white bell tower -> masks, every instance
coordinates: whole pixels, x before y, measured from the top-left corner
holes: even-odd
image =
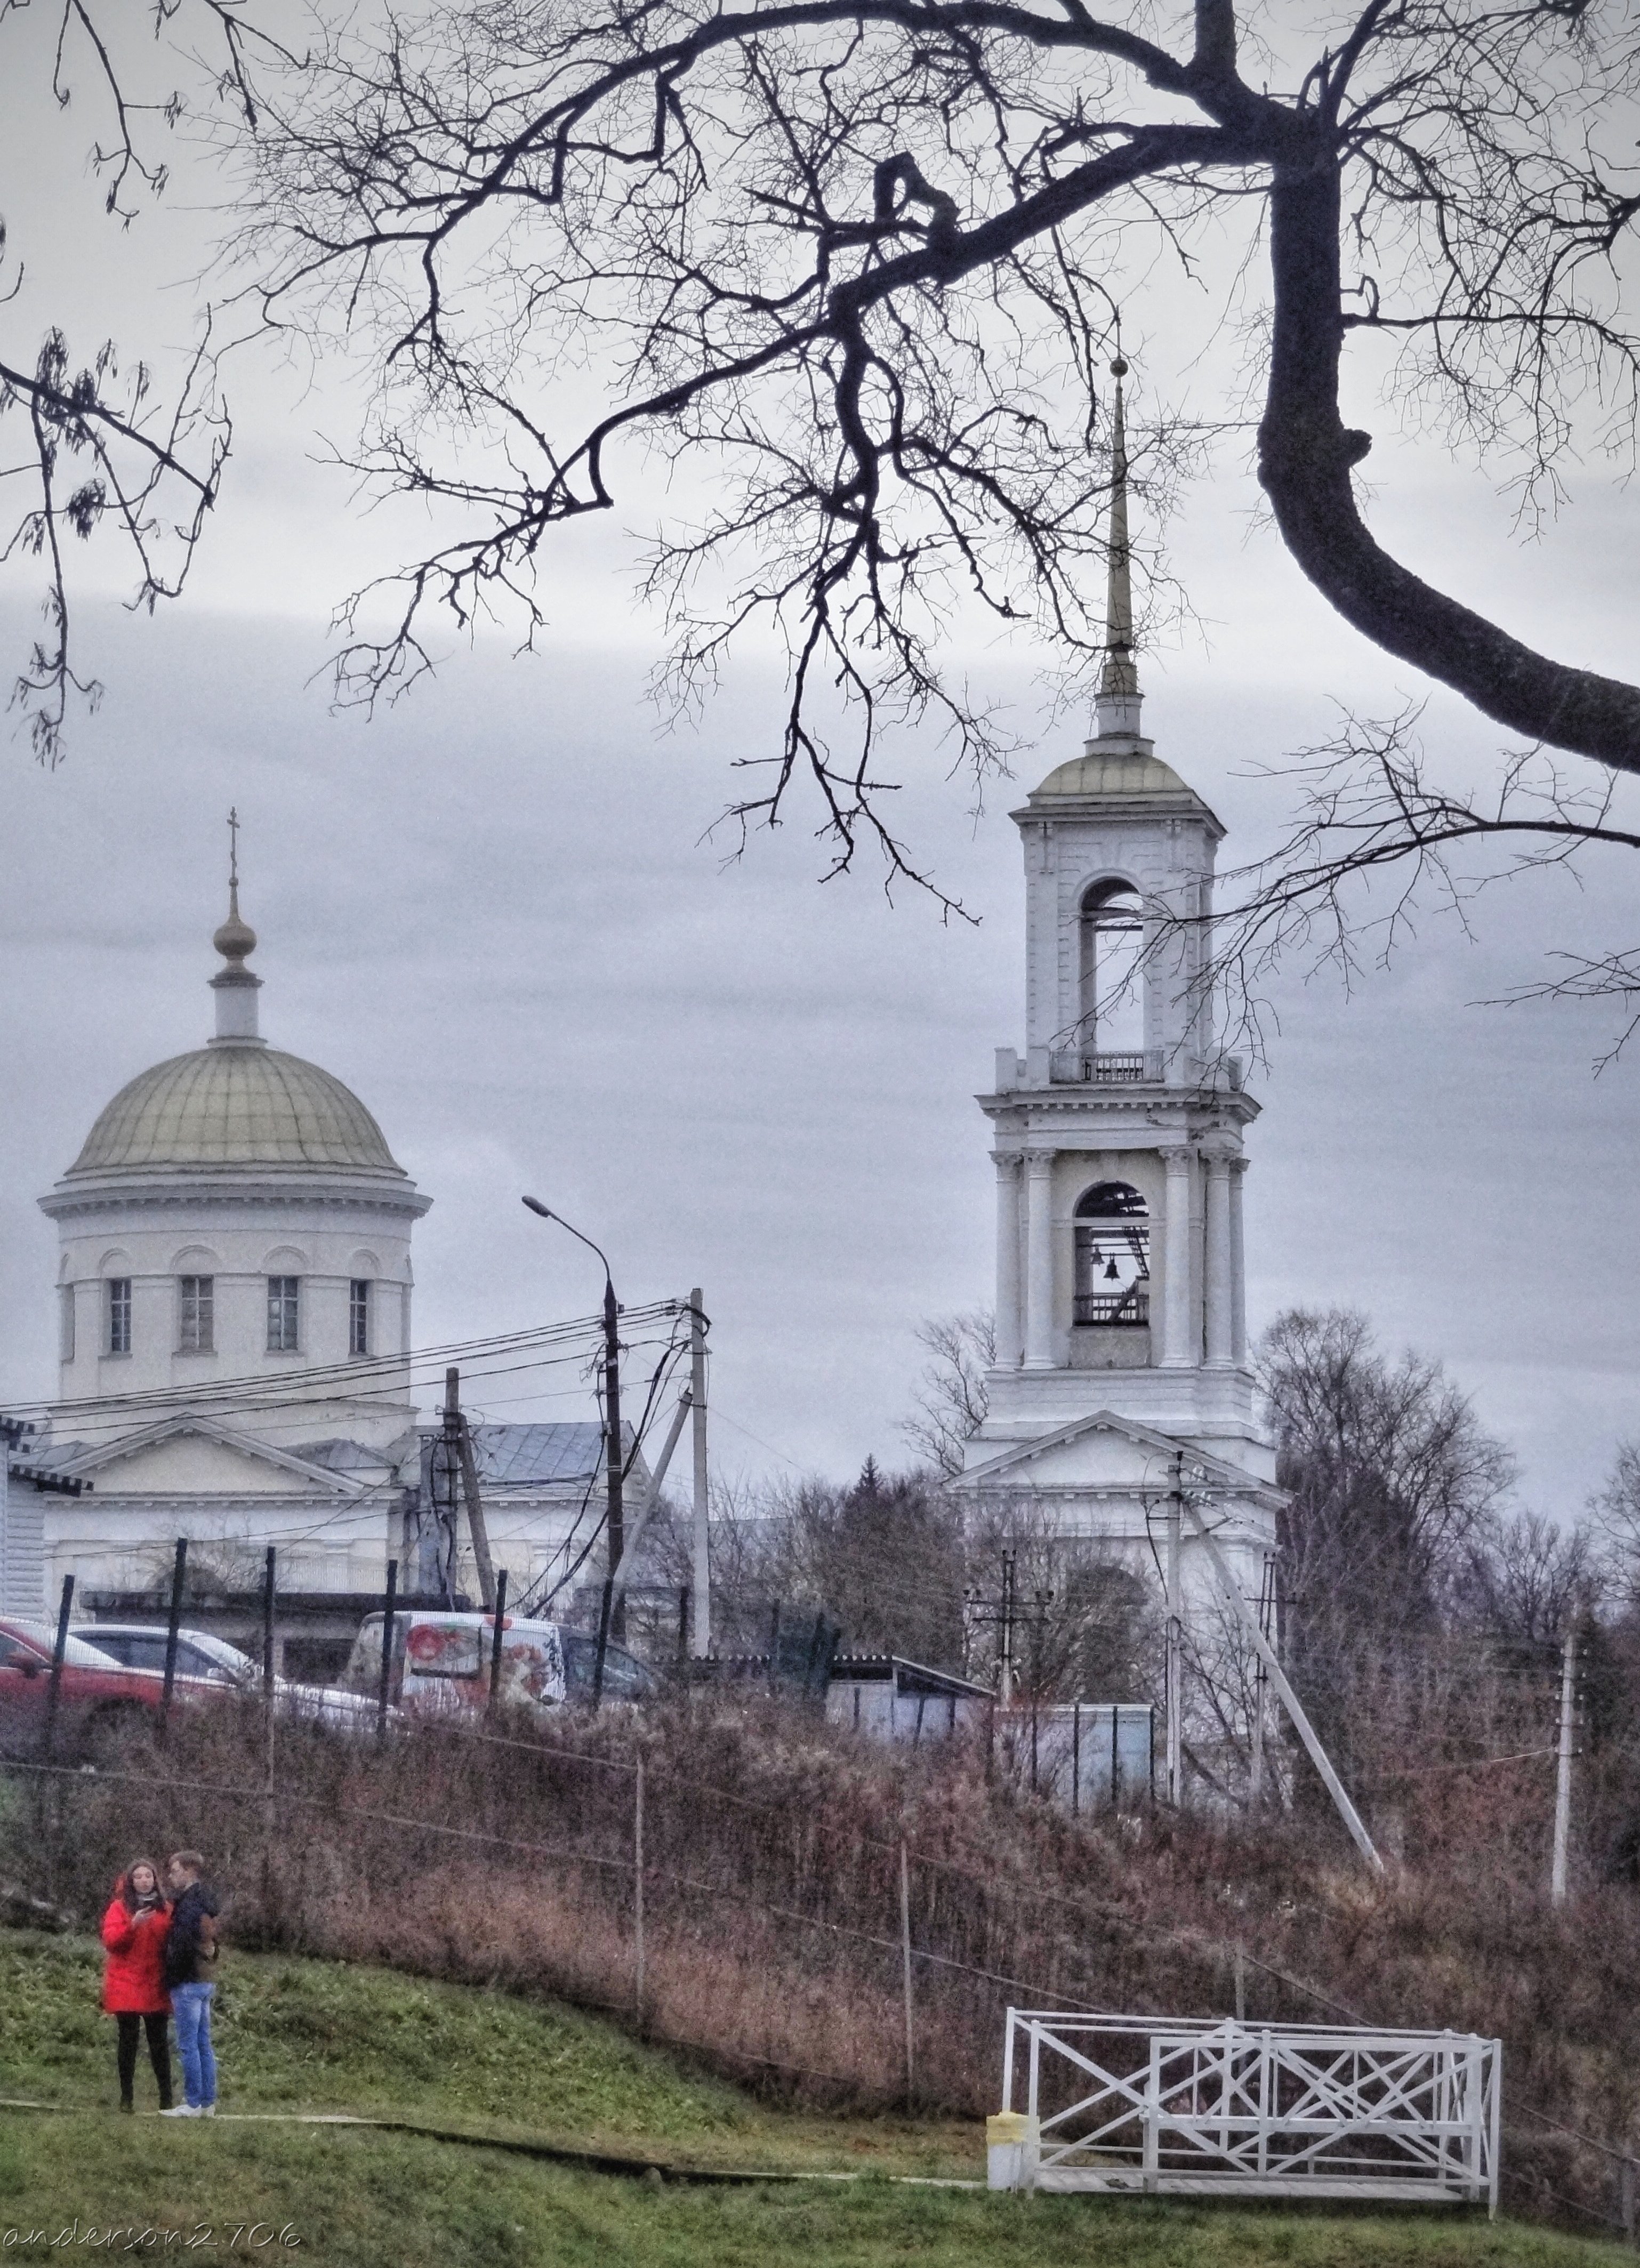
[[[1048,1510],[1062,1534],[1145,1543],[1151,1501],[1186,1448],[1198,1475],[1212,1468],[1215,1517],[1246,1562],[1261,1560],[1272,1538],[1274,1454],[1260,1434],[1247,1351],[1241,1202],[1245,1131],[1258,1114],[1237,1060],[1217,1051],[1203,976],[1219,819],[1140,733],[1141,700],[1133,651],[1121,362],[1116,364],[1107,657],[1097,698],[1097,731],[1081,756],[1057,767],[1011,815],[1022,833],[1027,893],[1026,1050],[998,1049],[993,1091],[979,1099],[993,1130],[997,1187],[997,1366],[989,1375],[989,1413],[954,1486],[990,1498],[1029,1498]]]

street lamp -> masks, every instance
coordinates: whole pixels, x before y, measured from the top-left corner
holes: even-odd
[[[607,1645],[609,1639],[614,1581],[624,1549],[622,1449],[621,1430],[618,1321],[620,1313],[607,1259],[599,1247],[565,1219],[530,1195],[521,1197],[526,1209],[546,1220],[555,1221],[594,1253],[604,1268],[606,1280],[603,1313],[607,1506],[607,1565],[594,1668],[593,1706],[600,1704]]]

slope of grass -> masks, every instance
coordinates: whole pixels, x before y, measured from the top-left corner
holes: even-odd
[[[592,2018],[477,1989],[428,1984],[380,1970],[275,1957],[232,1956],[221,1993],[224,2112],[356,2110],[475,2128],[528,2128],[576,2142],[605,2141],[658,2160],[867,2168],[861,2182],[722,2188],[601,2177],[501,2152],[389,2132],[229,2118],[177,2125],[113,2113],[112,2026],[95,2012],[100,1957],[91,1941],[0,1933],[0,2093],[60,2103],[55,2113],[0,2116],[0,2257],[237,2252],[367,2268],[764,2268],[770,2260],[802,2259],[818,2268],[890,2268],[912,2257],[930,2268],[1061,2268],[1094,2258],[1120,2268],[1612,2268],[1616,2250],[1539,2230],[1446,2213],[1348,2213],[1053,2198],[1026,2199],[898,2184],[872,2176],[886,2168],[944,2165],[974,2176],[982,2168],[976,2129],[784,2116]]]
[[[900,2186],[870,2177],[857,2184],[703,2189],[585,2176],[479,2150],[369,2132],[227,2124],[182,2125],[70,2113],[0,2131],[0,2257],[43,2259],[83,2251],[253,2254],[344,2268],[767,2268],[769,2262],[800,2261],[820,2268],[894,2268],[908,2258],[936,2268],[1616,2268],[1616,2252],[1541,2231],[1433,2216],[1290,2213],[1056,2198],[1027,2199]]]
[[[610,2024],[555,2004],[425,1980],[364,1964],[232,1952],[224,1960],[213,2024],[224,2110],[344,2110],[418,2117],[449,2126],[541,2133],[578,2147],[645,2148],[664,2157],[719,2164],[886,2163],[901,2170],[975,2176],[982,2146],[977,2127],[954,2122],[781,2116],[664,2050],[645,2047]],[[114,2024],[98,2010],[102,1952],[92,1939],[0,1931],[0,2095],[73,2107],[114,2104]],[[138,2068],[139,2102],[152,2102],[152,2080],[143,2059]]]

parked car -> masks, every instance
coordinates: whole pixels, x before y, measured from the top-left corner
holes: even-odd
[[[183,1627],[178,1631],[177,1673],[241,1691],[260,1691],[262,1674],[260,1662],[215,1633]],[[359,1694],[342,1687],[313,1685],[277,1678],[274,1688],[279,1712],[344,1730],[365,1730],[375,1722],[372,1710]],[[77,1625],[73,1635],[129,1668],[164,1672],[168,1627],[159,1624],[98,1624]]]
[[[482,1614],[416,1610],[395,1617],[388,1696],[411,1718],[460,1716],[483,1708],[489,1700],[495,1619]],[[571,1700],[591,1698],[597,1641],[552,1622],[505,1616],[503,1621],[501,1702],[547,1713]],[[363,1623],[345,1675],[360,1696],[379,1693],[381,1675],[384,1616],[377,1614]],[[636,1698],[657,1689],[653,1675],[624,1649],[610,1645],[606,1653],[604,1690],[610,1698]]]
[[[56,1749],[63,1761],[81,1760],[115,1743],[132,1729],[147,1730],[158,1719],[163,1701],[163,1675],[126,1667],[99,1648],[71,1636],[66,1641],[59,1688]],[[0,1618],[0,1748],[10,1755],[37,1755],[42,1740],[56,1632],[49,1624],[24,1618]],[[187,1705],[220,1691],[220,1687],[190,1675],[176,1679],[173,1699]]]

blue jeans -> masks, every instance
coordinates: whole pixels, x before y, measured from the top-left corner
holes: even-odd
[[[210,1982],[174,1985],[171,1996],[177,2045],[182,2067],[186,2103],[199,2110],[215,2103],[217,2097],[217,2070],[210,2034],[210,2017],[215,1985]]]

